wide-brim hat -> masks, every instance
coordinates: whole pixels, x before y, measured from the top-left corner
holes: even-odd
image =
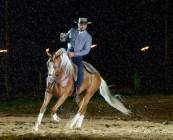
[[[92,24],[92,22],[89,22],[87,18],[79,18],[77,23],[75,20],[74,24],[75,23],[81,24],[80,23]]]

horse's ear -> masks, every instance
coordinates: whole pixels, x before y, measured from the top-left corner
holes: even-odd
[[[52,58],[52,54],[48,51],[46,51],[47,54],[49,58]]]

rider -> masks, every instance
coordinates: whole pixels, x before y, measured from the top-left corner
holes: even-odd
[[[72,28],[66,33],[61,33],[60,36],[60,41],[64,42],[68,40],[69,38],[68,49],[67,47],[68,56],[72,59],[73,63],[77,65],[78,69],[77,77],[77,81],[75,81],[75,88],[76,100],[79,100],[79,96],[80,86],[82,85],[83,79],[83,68],[82,57],[86,55],[90,52],[92,41],[92,36],[86,31],[88,24],[91,24],[91,22],[88,22],[87,18],[80,18],[79,17],[78,22],[74,22],[78,24],[78,28]]]

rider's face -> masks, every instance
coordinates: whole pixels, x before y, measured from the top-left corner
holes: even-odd
[[[79,23],[78,26],[79,30],[83,31],[87,29],[87,23]]]

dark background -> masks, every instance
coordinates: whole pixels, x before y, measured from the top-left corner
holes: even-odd
[[[171,32],[172,26],[171,21],[172,15],[170,1],[168,0],[135,0],[131,1],[123,0],[93,0],[95,1],[87,0],[10,0],[0,0],[0,48],[8,48],[9,50],[8,54],[0,54],[0,81],[1,95],[7,96],[24,95],[31,93],[35,95],[43,94],[47,70],[46,65],[47,57],[44,50],[49,47],[52,52],[62,47],[66,47],[66,44],[59,41],[59,34],[62,32],[66,32],[72,27],[76,27],[74,21],[78,21],[78,17],[86,17],[94,23],[88,27],[88,32],[93,36],[93,42],[99,45],[95,48],[93,48],[88,56],[84,58],[84,59],[92,64],[98,69],[105,80],[110,84],[114,84],[117,89],[134,89],[134,74],[137,73],[140,78],[140,89],[169,91],[173,89],[172,56],[173,52],[171,46]],[[141,52],[140,49],[148,44],[151,48],[146,52]]]

